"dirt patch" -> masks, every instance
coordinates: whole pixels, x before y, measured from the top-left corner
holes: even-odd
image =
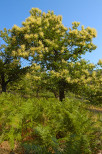
[[[24,153],[20,151],[22,151],[21,148],[20,149],[17,143],[15,143],[14,150],[12,151],[8,142],[9,141],[5,141],[1,143],[0,146],[0,154],[22,154]]]
[[[89,111],[97,113],[102,113],[102,108],[99,108],[92,106],[88,108]]]

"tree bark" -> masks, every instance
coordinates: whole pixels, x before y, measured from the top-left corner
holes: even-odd
[[[65,83],[62,79],[59,83],[59,100],[62,102],[65,97],[65,92],[64,94],[65,90]]]
[[[6,84],[4,82],[2,85],[2,92],[6,92]]]
[[[39,89],[37,89],[36,92],[36,96],[38,99],[39,95]]]
[[[6,92],[7,83],[5,81],[5,77],[4,72],[1,76],[1,82],[2,92]]]
[[[63,89],[59,89],[59,100],[62,102],[65,97],[64,91],[64,87]]]

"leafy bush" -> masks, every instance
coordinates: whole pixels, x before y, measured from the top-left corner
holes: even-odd
[[[5,94],[3,93],[0,97],[0,130],[1,128],[0,135],[0,141],[2,142],[6,140],[10,143],[12,150],[14,147],[15,141],[19,143],[19,146],[23,148],[23,150],[29,153],[54,153],[52,152],[59,153],[73,154],[92,153],[94,150],[95,152],[101,147],[99,147],[101,140],[99,136],[101,135],[100,132],[99,128],[95,128],[94,123],[90,120],[91,116],[88,111],[85,110],[85,105],[80,102],[76,99],[66,99],[65,101],[61,102],[60,102],[56,99],[39,99],[39,100],[35,98],[33,99],[27,99],[27,100],[18,96],[16,96],[9,94]]]

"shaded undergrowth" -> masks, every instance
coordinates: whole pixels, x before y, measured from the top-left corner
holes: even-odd
[[[20,150],[24,153],[42,153],[46,154],[51,153],[77,154],[82,154],[82,153],[86,154],[97,153],[101,148],[101,141],[102,137],[101,126],[102,122],[96,124],[98,121],[91,120],[93,115],[89,110],[85,110],[86,106],[84,102],[83,104],[81,101],[74,98],[66,99],[65,101],[61,102],[54,98],[51,98],[47,100],[44,98],[40,99],[34,98],[24,99],[19,96],[10,94],[4,94],[0,95],[0,142],[8,141],[12,151],[14,148],[16,142]]]

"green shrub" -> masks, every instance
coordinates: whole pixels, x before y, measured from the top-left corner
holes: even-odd
[[[99,150],[100,147],[99,147],[101,140],[99,136],[101,136],[99,128],[95,128],[94,124],[91,119],[91,116],[88,111],[85,110],[84,104],[83,104],[76,99],[66,99],[65,101],[61,102],[60,102],[56,99],[35,99],[37,98],[27,100],[18,96],[11,95],[12,94],[7,94],[4,94],[0,95],[0,125],[1,129],[0,134],[0,141],[2,142],[6,140],[10,143],[12,150],[14,147],[15,141],[19,143],[19,145],[23,147],[23,151],[24,150],[29,153],[46,153],[46,154],[55,152],[56,153],[77,154],[88,153],[88,154],[93,152],[93,151],[97,152],[96,146]]]

